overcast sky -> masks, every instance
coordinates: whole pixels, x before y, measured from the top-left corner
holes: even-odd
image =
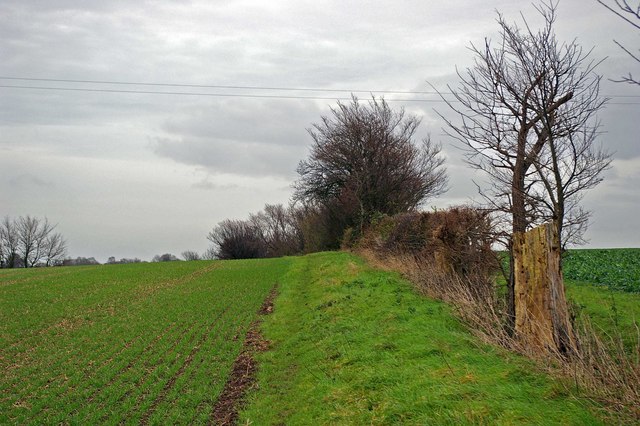
[[[469,67],[474,59],[467,47],[488,37],[497,38],[496,9],[510,20],[519,20],[521,10],[535,25],[538,21],[530,1],[273,1],[138,1],[2,0],[0,12],[0,85],[23,88],[0,87],[0,216],[47,216],[68,240],[70,256],[94,256],[101,262],[110,256],[149,259],[155,254],[207,249],[207,232],[224,218],[244,218],[267,203],[287,203],[298,162],[307,156],[311,140],[305,130],[352,90],[362,99],[380,91],[415,92],[430,90],[427,81],[442,89],[458,83],[454,70]],[[603,144],[616,154],[604,183],[585,197],[584,204],[594,212],[588,236],[591,247],[639,247],[640,179],[640,88],[603,81],[602,93],[613,98],[599,117],[604,125]],[[560,0],[556,30],[561,40],[577,39],[596,59],[608,57],[598,70],[609,79],[640,69],[614,44],[613,37],[635,49],[640,43],[640,35],[593,0]],[[391,105],[422,117],[420,134],[442,142],[448,161],[452,189],[444,196],[427,204],[440,207],[465,202],[476,196],[471,174],[454,142],[442,134],[443,123],[434,110],[447,111],[433,94],[385,93]],[[186,85],[231,86],[236,88],[83,83],[7,79],[3,77]],[[52,88],[88,89],[101,91],[56,90]]]

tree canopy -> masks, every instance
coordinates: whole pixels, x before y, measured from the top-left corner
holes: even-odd
[[[297,171],[300,177],[295,184],[295,199],[309,204],[328,206],[346,216],[343,222],[348,226],[360,228],[368,223],[375,214],[394,214],[415,209],[429,198],[441,194],[446,190],[447,178],[439,146],[426,139],[416,143],[414,137],[421,120],[405,113],[403,109],[393,111],[384,99],[373,99],[364,104],[354,97],[348,104],[340,103],[308,131],[313,140],[309,158],[300,162]]]

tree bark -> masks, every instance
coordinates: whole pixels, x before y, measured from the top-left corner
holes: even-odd
[[[515,331],[523,343],[531,350],[538,352],[558,352],[564,355],[575,353],[576,343],[570,320],[566,301],[560,262],[561,251],[556,226],[552,223],[547,223],[524,233],[517,233],[513,235],[514,270],[515,276]]]

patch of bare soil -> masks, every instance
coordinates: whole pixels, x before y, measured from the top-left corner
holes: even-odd
[[[234,363],[231,374],[214,407],[210,423],[217,425],[236,425],[239,411],[243,406],[246,393],[255,386],[256,381],[257,363],[254,356],[257,352],[266,351],[269,347],[269,343],[261,334],[259,328],[263,319],[259,318],[252,323],[247,332],[243,348]],[[273,313],[273,302],[277,293],[275,285],[258,312],[261,316]]]

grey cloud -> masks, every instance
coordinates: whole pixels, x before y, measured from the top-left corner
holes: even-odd
[[[447,84],[456,85],[455,66],[463,69],[473,61],[468,42],[482,44],[485,36],[496,39],[495,9],[501,10],[509,20],[520,20],[519,11],[533,16],[532,4],[505,0],[486,2],[428,2],[413,0],[399,2],[287,1],[143,1],[3,0],[0,4],[0,75],[117,81],[358,89],[430,90],[427,80],[443,90]],[[116,238],[154,255],[158,249],[148,247],[157,233],[156,225],[145,223],[144,214],[166,204],[167,195],[153,179],[144,184],[124,160],[136,159],[153,174],[171,181],[178,169],[184,176],[172,190],[172,198],[184,200],[167,207],[165,221],[212,224],[232,214],[241,217],[278,195],[286,199],[285,183],[294,179],[297,162],[307,156],[310,139],[305,130],[336,101],[234,99],[188,96],[39,91],[0,88],[0,142],[3,180],[16,179],[0,196],[0,205],[33,214],[56,214],[73,224],[79,214],[111,225],[107,233],[93,238],[84,230],[68,237],[84,250]],[[564,0],[559,3],[557,28],[562,41],[577,37],[587,50],[595,45],[593,58],[610,57],[601,67],[604,94],[628,95],[631,88],[606,81],[632,70],[630,60],[611,42],[612,37],[631,44],[637,33],[619,32],[620,22],[595,2]],[[443,122],[433,111],[434,107],[448,115],[452,114],[439,102],[393,102],[424,118],[418,134],[443,143],[452,177],[450,194],[434,203],[457,203],[476,194],[471,180],[478,177],[463,164],[460,153],[442,131]],[[603,143],[620,158],[640,157],[637,130],[638,106],[609,105],[602,113]],[[633,223],[625,212],[637,210],[638,198],[633,193],[637,179],[617,168],[593,194],[595,215],[617,214],[614,225]],[[127,191],[106,201],[103,195],[77,189],[75,177],[65,178],[61,158],[72,158],[74,164],[102,164],[107,171],[95,177],[94,186],[126,186]],[[116,202],[127,210],[132,202],[138,203],[128,224],[108,216]],[[234,178],[223,173],[259,177],[237,187],[229,186]],[[344,96],[348,93],[285,92],[295,96]],[[176,88],[109,85],[112,89],[172,90]],[[239,93],[239,90],[181,88],[174,91]],[[30,185],[41,197],[28,196],[16,190],[17,185]],[[33,159],[37,154],[48,171],[32,172]],[[104,255],[144,256],[144,252],[109,252]],[[252,186],[273,181],[273,193]],[[78,213],[86,203],[99,205],[93,211]],[[618,231],[617,241],[638,238]],[[97,87],[93,85],[55,83],[65,87]],[[58,185],[50,188],[37,187],[48,180]],[[241,91],[245,93],[276,94],[269,91]],[[388,95],[387,98],[412,98],[408,95]],[[438,97],[416,94],[413,99]],[[122,162],[112,170],[113,159]],[[146,230],[140,231],[139,222],[144,222]],[[199,235],[195,225],[191,235]]]
[[[30,187],[49,188],[54,188],[54,183],[50,181],[47,181],[35,175],[28,173],[24,173],[11,178],[10,178],[8,182],[10,186],[14,187],[16,189],[29,189]]]
[[[289,178],[293,177],[296,166],[304,150],[283,146],[224,139],[194,138],[189,139],[156,138],[155,153],[182,163],[205,167],[209,171],[215,173],[229,173],[250,176],[277,176]]]
[[[632,225],[637,219],[638,206],[640,205],[640,192],[631,189],[640,187],[640,159],[613,160],[612,169],[606,173],[604,181],[594,190],[586,194],[584,201],[585,207],[593,212],[593,216],[587,236],[595,247],[637,247],[640,240],[640,228]]]
[[[300,146],[305,144],[309,139],[305,128],[310,127],[311,123],[320,119],[321,112],[312,102],[275,100],[269,101],[249,100],[225,101],[214,102],[208,105],[188,108],[178,114],[167,119],[162,128],[169,134],[184,137],[188,137],[235,140],[263,144],[289,145]]]
[[[239,185],[229,184],[220,184],[213,182],[207,178],[204,179],[194,184],[193,183],[192,188],[210,191],[217,190],[230,190],[239,188]]]
[[[162,127],[166,135],[153,138],[153,148],[156,154],[182,163],[201,166],[212,172],[229,173],[252,176],[279,176],[292,179],[298,162],[305,156],[310,139],[305,129],[314,122],[320,120],[321,110],[311,101],[293,101],[229,100],[216,102],[203,106],[193,106],[166,120]]]
[[[605,132],[599,138],[605,148],[614,153],[614,158],[629,159],[640,157],[640,140],[637,119],[639,115],[640,105],[619,105],[614,103],[619,102],[638,102],[640,97],[636,98],[619,98],[612,100],[612,104],[608,105],[601,114],[600,118],[603,124],[602,130]]]

